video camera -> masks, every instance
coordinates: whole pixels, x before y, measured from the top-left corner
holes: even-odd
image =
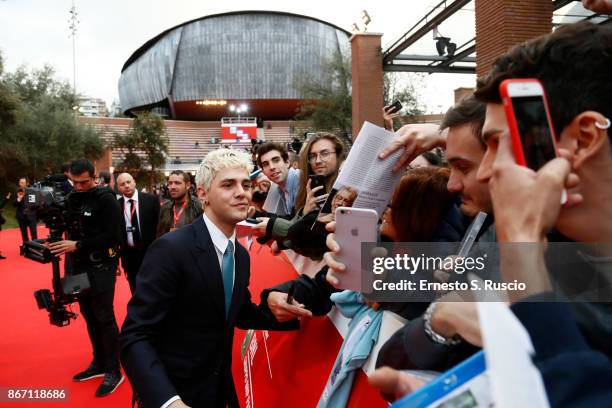
[[[52,263],[53,274],[52,281],[53,292],[48,289],[41,289],[34,292],[39,309],[45,309],[49,313],[50,323],[60,327],[68,325],[71,319],[76,319],[77,315],[65,307],[76,301],[79,294],[90,288],[90,283],[86,273],[60,277],[60,269],[59,258],[51,253],[50,249],[45,246],[45,242],[54,242],[62,240],[63,233],[67,231],[73,236],[83,237],[83,229],[81,223],[82,213],[89,196],[89,192],[73,192],[67,193],[67,177],[63,175],[53,175],[47,177],[44,181],[26,189],[25,194],[25,207],[27,211],[36,213],[38,219],[42,220],[50,231],[48,238],[28,241],[21,248],[22,252],[26,258],[41,263]]]

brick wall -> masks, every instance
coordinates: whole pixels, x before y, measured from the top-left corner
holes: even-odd
[[[354,141],[364,121],[368,121],[377,125],[383,126],[382,110],[383,104],[383,76],[382,63],[381,40],[382,34],[372,33],[359,33],[351,36],[352,68],[352,136]]]
[[[489,72],[494,61],[511,47],[532,38],[552,32],[552,24],[553,2],[549,0],[475,0],[476,18],[476,42],[477,64],[477,77],[482,76]]]

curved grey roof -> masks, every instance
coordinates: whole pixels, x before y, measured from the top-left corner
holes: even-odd
[[[180,25],[166,31],[144,44],[125,62],[119,82],[119,92],[122,108],[126,111],[133,108],[155,104],[170,97],[174,102],[207,99],[298,99],[302,98],[294,87],[295,80],[304,76],[321,78],[321,64],[338,51],[347,56],[350,52],[348,40],[350,33],[334,25],[309,17],[286,13],[263,11],[244,11],[207,16]]]

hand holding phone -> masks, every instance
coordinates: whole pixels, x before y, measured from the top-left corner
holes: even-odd
[[[508,79],[501,82],[500,91],[513,147],[513,152],[517,163],[537,171],[544,165],[558,156],[556,142],[556,138],[547,102],[545,91],[539,80],[530,78],[522,79]],[[562,198],[563,205],[567,200],[567,194],[564,190]]]
[[[289,304],[292,304],[295,290],[295,282],[292,282],[288,290],[286,302]]]
[[[326,194],[326,177],[322,175],[311,175],[309,176],[310,182],[310,189],[312,190],[317,187],[321,186],[324,187],[320,189],[315,192],[314,195],[316,197]]]
[[[396,101],[390,105],[386,106],[384,109],[387,114],[393,114],[400,111],[403,107],[400,101]]]
[[[340,249],[337,260],[346,266],[344,273],[340,276],[336,276],[339,282],[339,288],[361,291],[362,274],[361,255],[361,242],[376,242],[377,232],[378,214],[373,209],[366,209],[346,207],[337,207],[336,212],[335,237]]]

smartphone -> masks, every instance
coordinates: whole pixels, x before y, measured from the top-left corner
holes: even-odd
[[[310,181],[310,186],[311,190],[319,186],[323,186],[323,188],[314,193],[315,197],[317,197],[326,194],[326,188],[325,190],[326,182],[326,177],[322,175],[311,175],[309,176],[311,183]]]
[[[377,238],[377,231],[378,215],[376,210],[347,207],[338,207],[336,210],[336,222],[335,237],[341,249],[337,257],[338,261],[346,265],[346,270],[338,278],[341,288],[350,290],[361,291],[362,274],[370,272],[362,271],[361,242],[376,242]]]
[[[296,285],[295,282],[292,282],[289,288],[287,293],[287,297],[286,302],[289,304],[291,304],[294,298],[295,288]]]
[[[256,219],[257,218],[252,218],[250,217],[245,219],[246,222],[252,224],[258,224],[261,222]]]
[[[551,160],[557,157],[556,138],[551,119],[544,89],[539,80],[535,79],[507,79],[500,84],[500,91],[512,142],[514,155],[518,164],[528,167],[536,171]]]
[[[384,109],[387,114],[392,114],[400,111],[403,107],[400,101],[396,101],[390,105],[386,106]]]

